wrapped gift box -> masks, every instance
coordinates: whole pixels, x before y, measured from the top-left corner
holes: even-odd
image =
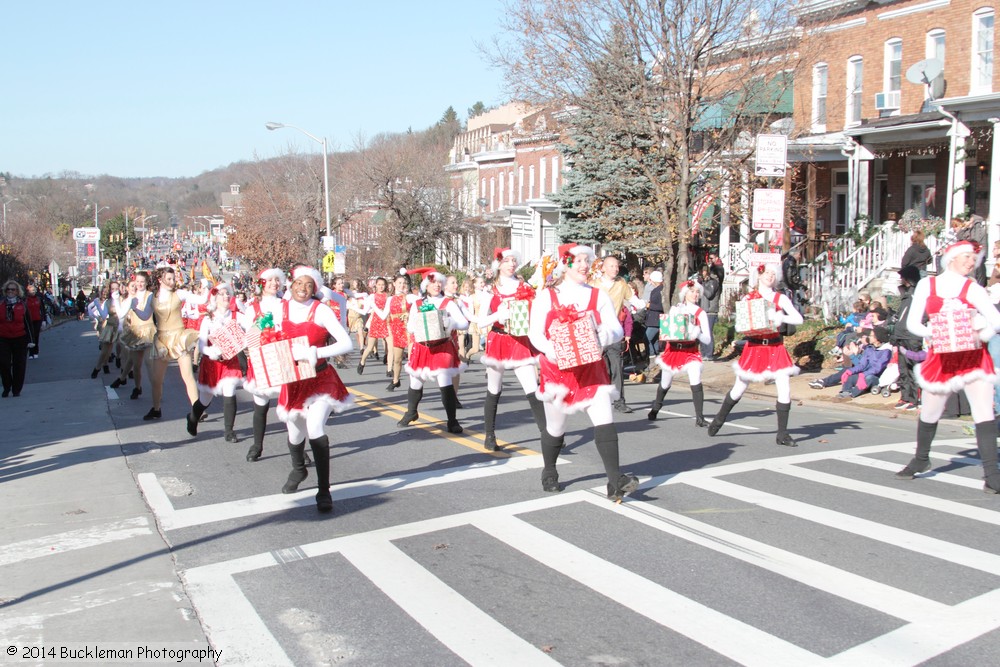
[[[443,321],[443,316],[441,311],[437,309],[431,310],[418,310],[414,333],[415,341],[422,343],[428,343],[440,341],[448,337],[448,333]]]
[[[553,321],[548,331],[549,337],[553,344],[558,366],[561,370],[569,369],[602,360],[602,348],[599,342],[596,324],[592,314],[588,312],[584,317],[568,322],[557,320]]]
[[[689,341],[694,339],[693,330],[695,323],[690,315],[683,314],[661,314],[659,320],[659,341]]]
[[[309,362],[305,361],[296,362],[292,356],[292,346],[296,344],[309,345],[308,337],[303,336],[288,340],[280,340],[247,349],[248,360],[253,370],[256,385],[260,388],[269,388],[305,379],[316,377],[316,370]]]
[[[967,351],[981,348],[982,344],[977,331],[973,330],[973,319],[977,311],[974,309],[965,308],[961,309],[943,311],[929,316],[932,347],[936,353],[946,353]]]
[[[530,308],[531,302],[527,300],[513,300],[509,302],[509,316],[506,325],[506,330],[510,335],[519,336],[524,336],[528,335]]]
[[[768,313],[773,307],[767,300],[760,298],[756,299],[744,299],[736,302],[735,311],[736,316],[735,327],[736,332],[748,335],[776,334],[777,330],[767,317]]]
[[[221,350],[221,358],[225,360],[230,360],[246,347],[245,334],[242,328],[235,321],[230,320],[210,337],[209,342]]]

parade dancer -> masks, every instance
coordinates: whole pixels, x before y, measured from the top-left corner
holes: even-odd
[[[242,313],[238,316],[238,321],[243,329],[248,332],[260,322],[266,321],[266,326],[280,331],[283,311],[282,300],[278,295],[280,290],[285,286],[285,273],[281,270],[273,267],[262,270],[258,275],[258,282],[261,288],[260,298],[256,300]],[[277,399],[280,393],[280,387],[265,388],[257,386],[252,367],[247,366],[244,388],[253,396],[254,406],[252,423],[253,427],[253,442],[246,455],[247,462],[257,462],[263,453],[263,445],[271,399]]]
[[[393,282],[393,296],[389,298],[386,320],[389,331],[389,335],[387,349],[391,359],[389,363],[391,375],[391,379],[386,388],[390,392],[400,387],[400,379],[405,351],[408,345],[409,334],[407,327],[410,305],[410,279],[408,274],[397,275]]]
[[[744,299],[764,299],[775,307],[768,310],[768,318],[775,329],[773,333],[755,334],[746,337],[741,357],[733,365],[736,376],[734,385],[724,398],[722,406],[708,428],[709,436],[716,435],[726,420],[731,410],[738,402],[751,382],[762,382],[770,379],[774,380],[777,393],[776,409],[778,429],[775,444],[793,447],[798,446],[787,430],[790,408],[790,378],[799,373],[783,343],[783,335],[777,331],[782,324],[797,325],[803,323],[803,318],[786,295],[774,290],[781,269],[778,264],[761,264],[751,271],[751,291]]]
[[[419,418],[417,409],[422,398],[424,382],[435,380],[440,389],[441,399],[447,415],[447,430],[451,433],[462,433],[463,429],[457,420],[456,414],[458,401],[453,382],[454,377],[464,371],[466,365],[459,360],[457,347],[452,332],[465,331],[469,324],[458,303],[442,294],[446,276],[430,269],[420,270],[425,276],[421,284],[421,291],[427,294],[425,298],[417,299],[410,308],[407,327],[409,332],[415,333],[423,321],[422,311],[440,310],[445,329],[444,337],[439,340],[413,343],[408,364],[405,369],[409,376],[409,387],[407,397],[407,411],[398,423],[399,426],[408,426]]]
[[[655,360],[662,370],[655,398],[647,417],[650,421],[655,420],[676,373],[687,371],[695,414],[695,425],[702,428],[708,425],[703,416],[704,393],[701,381],[701,375],[704,363],[701,353],[701,345],[711,344],[711,330],[708,323],[708,315],[698,306],[701,295],[701,286],[691,280],[684,282],[679,295],[679,302],[670,308],[669,317],[686,316],[690,318],[689,340],[673,340],[665,342],[665,351]]]
[[[347,303],[348,311],[348,331],[356,336],[358,349],[366,349],[366,330],[365,317],[368,313],[367,302],[369,296],[365,290],[365,283],[360,279],[353,279],[350,285],[350,292]]]
[[[559,247],[560,276],[551,288],[540,291],[532,305],[529,328],[530,342],[543,354],[540,358],[540,385],[537,395],[544,402],[545,429],[541,431],[541,446],[544,466],[541,478],[543,491],[561,492],[556,465],[563,444],[567,416],[581,410],[586,412],[594,427],[594,441],[608,477],[607,494],[609,499],[619,502],[639,486],[636,476],[620,472],[618,435],[614,422],[612,402],[618,398],[618,392],[612,382],[603,357],[584,365],[561,370],[557,364],[554,345],[549,338],[550,326],[557,321],[573,321],[592,314],[597,326],[598,343],[603,348],[621,341],[624,334],[610,298],[606,293],[587,284],[588,271],[596,255],[591,248],[570,243]]]
[[[332,512],[333,504],[330,492],[330,444],[324,428],[332,410],[339,413],[353,404],[352,398],[328,359],[346,354],[353,349],[351,337],[331,308],[313,299],[323,283],[318,270],[301,265],[293,273],[290,301],[283,301],[282,334],[289,339],[304,336],[308,338],[308,345],[294,344],[291,352],[296,361],[307,361],[317,370],[316,377],[282,385],[277,406],[278,417],[287,424],[288,445],[293,467],[281,492],[293,493],[306,478],[305,442],[307,438],[312,451],[317,479],[316,504],[320,512]]]
[[[132,374],[134,386],[129,399],[136,400],[142,393],[142,373],[146,351],[152,347],[156,334],[156,327],[152,315],[152,295],[147,289],[150,282],[150,275],[145,271],[138,271],[128,283],[128,296],[121,301],[122,307],[120,317],[122,324],[119,340],[128,351],[128,360],[122,366],[120,378],[110,385],[114,388],[127,384],[128,374]]]
[[[198,332],[184,328],[181,312],[184,302],[190,298],[192,293],[177,287],[175,268],[168,265],[157,269],[154,275],[154,297],[152,301],[152,315],[156,325],[156,336],[150,356],[151,364],[152,409],[142,418],[147,421],[162,418],[161,406],[163,383],[169,362],[176,360],[189,402],[193,406],[198,400],[198,390],[193,369],[192,353],[198,341]]]
[[[220,283],[209,291],[208,300],[205,304],[205,314],[201,319],[198,344],[202,354],[197,383],[199,395],[186,419],[188,433],[193,436],[197,435],[198,423],[215,396],[223,395],[224,439],[228,442],[239,442],[234,430],[235,417],[237,410],[235,391],[243,383],[243,375],[238,356],[225,360],[221,359],[221,350],[210,343],[211,337],[235,317],[232,307],[232,288],[226,283]]]
[[[997,425],[994,419],[993,400],[994,385],[998,378],[987,347],[955,352],[939,352],[932,341],[925,360],[914,368],[917,380],[923,390],[917,429],[916,453],[910,463],[895,475],[900,479],[911,479],[930,468],[929,451],[949,396],[963,390],[968,399],[975,426],[976,441],[984,473],[984,493],[1000,494],[1000,471],[997,466]],[[968,308],[974,310],[973,327],[982,342],[987,342],[1000,328],[1000,316],[986,290],[968,277],[982,261],[983,255],[978,243],[970,241],[959,241],[948,246],[943,253],[941,264],[947,269],[937,276],[929,276],[920,280],[915,289],[911,307],[906,320],[906,327],[911,333],[930,339],[932,331],[923,317],[951,310]]]
[[[527,335],[511,335],[507,330],[510,302],[514,300],[534,301],[535,290],[525,283],[520,282],[515,276],[520,260],[518,252],[508,249],[495,249],[493,267],[496,276],[489,301],[485,306],[486,314],[479,324],[482,330],[488,330],[485,350],[479,361],[486,367],[487,391],[484,408],[485,448],[493,452],[499,449],[495,433],[495,426],[505,370],[511,369],[522,387],[534,420],[540,433],[546,430],[545,408],[536,394],[538,387],[537,375],[538,353]]]
[[[182,309],[182,318],[184,322],[184,328],[200,332],[202,321],[206,314],[208,304],[212,298],[210,292],[212,282],[206,278],[202,278],[192,284],[191,296],[184,303]],[[193,365],[198,366],[201,354],[199,345],[193,352]]]
[[[95,366],[91,374],[91,379],[96,379],[101,370],[106,374],[111,373],[108,363],[118,337],[118,318],[116,308],[116,295],[118,291],[118,282],[113,282],[101,288],[101,294],[88,305],[88,313],[95,322],[98,335],[100,350]]]
[[[374,351],[377,360],[378,352],[378,342],[382,340],[386,348],[385,352],[388,366],[389,348],[387,340],[389,336],[389,327],[386,319],[389,314],[389,302],[390,298],[387,292],[388,286],[386,279],[380,277],[375,280],[374,293],[367,295],[364,310],[369,316],[368,323],[368,339],[356,370],[359,375],[363,373],[368,356]]]

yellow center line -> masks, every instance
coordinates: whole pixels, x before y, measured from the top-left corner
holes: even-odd
[[[540,455],[535,451],[497,438],[497,443],[503,450],[495,452],[486,450],[483,444],[485,436],[481,434],[471,433],[466,428],[462,434],[453,434],[447,431],[447,425],[444,421],[427,417],[421,414],[418,420],[406,428],[419,428],[452,441],[481,453],[486,453],[498,458],[509,457],[515,454],[534,456]],[[359,406],[368,408],[391,418],[396,419],[405,414],[405,409],[372,395],[350,388],[349,392],[354,395]]]

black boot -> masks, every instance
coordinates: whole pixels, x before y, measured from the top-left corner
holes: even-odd
[[[484,447],[489,451],[496,451],[500,449],[497,443],[495,433],[495,425],[499,402],[500,398],[500,394],[495,394],[487,391],[486,398],[484,404],[484,428],[485,434]]]
[[[703,414],[704,398],[704,392],[703,387],[700,383],[695,385],[691,385],[692,400],[695,413],[695,425],[698,427],[705,427],[709,425],[704,418]]]
[[[234,426],[237,409],[236,396],[225,396],[223,400],[224,430],[224,437],[225,441],[235,443],[239,441],[234,431]]]
[[[423,394],[423,389],[414,389],[410,388],[407,393],[407,399],[408,407],[406,412],[397,424],[399,426],[407,426],[418,419],[417,409]]]
[[[619,466],[619,444],[617,430],[613,423],[594,427],[594,437],[598,452],[601,457],[608,478],[607,491],[608,499],[620,503],[625,495],[635,490],[639,484],[638,480],[634,475],[621,473]]]
[[[544,406],[541,400],[539,400],[534,391],[526,395],[533,418],[541,433],[545,433],[547,422],[545,414]]]
[[[459,434],[463,432],[463,429],[457,420],[456,415],[458,404],[457,396],[453,384],[440,389],[442,402],[445,408],[447,417],[447,431],[454,434]]]
[[[931,467],[929,459],[929,454],[932,442],[935,436],[937,428],[937,423],[929,424],[918,419],[916,449],[914,458],[901,470],[895,474],[895,478],[910,480],[914,479],[915,475],[927,471]]]
[[[310,439],[309,442],[313,455],[318,487],[316,498],[317,510],[325,513],[333,511],[333,503],[330,491],[330,449],[328,436],[325,435],[316,439]]]
[[[289,442],[288,447],[292,463],[292,469],[285,484],[282,488],[282,493],[287,494],[294,493],[298,490],[298,486],[307,478],[308,474],[305,462],[305,442],[295,445]]]
[[[787,403],[776,402],[776,409],[778,429],[776,436],[776,444],[784,446],[797,447],[797,444],[787,431],[788,422],[791,404]]]
[[[208,406],[202,404],[200,400],[196,400],[186,418],[187,424],[187,432],[192,436],[196,436],[197,434],[198,423],[204,414]]]
[[[92,378],[90,379],[95,379],[98,377],[99,373],[99,369],[95,368],[92,372],[90,377]]]
[[[719,411],[711,423],[708,427],[708,435],[715,436],[726,421],[730,412],[734,406],[738,403],[738,399],[733,399],[728,391],[719,410]]]
[[[560,492],[563,488],[559,485],[556,467],[559,454],[564,444],[564,436],[552,436],[544,428],[541,432],[541,448],[543,459],[543,468],[541,478],[543,492],[555,493]]]
[[[997,426],[994,420],[974,424],[978,449],[984,472],[984,492],[992,494],[1000,494],[1000,470],[997,465],[998,456],[997,443]]]
[[[657,386],[655,399],[647,416],[648,420],[652,421],[656,419],[659,411],[662,407],[663,402],[666,395],[669,390],[669,387],[664,388],[661,384]]]
[[[268,414],[270,404],[269,402],[262,406],[254,403],[253,422],[253,443],[247,452],[246,459],[249,462],[255,462],[259,460],[262,454],[263,448],[263,443],[266,427],[267,414]]]

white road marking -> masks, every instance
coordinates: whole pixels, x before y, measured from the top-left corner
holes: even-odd
[[[116,390],[106,385],[105,387],[107,395],[109,400],[118,400],[118,395]]]
[[[927,472],[919,474],[917,479],[932,479],[937,481],[972,489],[982,489],[983,482],[966,477],[941,472],[933,468]],[[902,469],[900,464],[867,457],[844,456],[837,459],[844,462],[883,470],[894,473]],[[980,461],[963,457],[951,457],[932,453],[931,458],[946,460],[950,462],[960,462],[965,463],[974,462],[977,466]]]
[[[757,427],[749,426],[731,422],[727,422],[723,425],[723,429],[727,426],[752,431],[761,430]],[[678,417],[689,418],[694,418],[694,415],[689,415],[661,409],[660,414],[665,414]]]
[[[385,593],[388,597],[450,650],[470,664],[478,666],[537,665],[549,667],[559,664],[549,656],[508,629],[434,576],[426,569],[407,556],[388,540],[374,538],[350,540],[350,545],[341,550],[341,554]]]
[[[0,566],[8,565],[32,559],[56,555],[67,552],[153,533],[145,517],[140,517],[120,521],[88,527],[4,545],[0,555]]]

